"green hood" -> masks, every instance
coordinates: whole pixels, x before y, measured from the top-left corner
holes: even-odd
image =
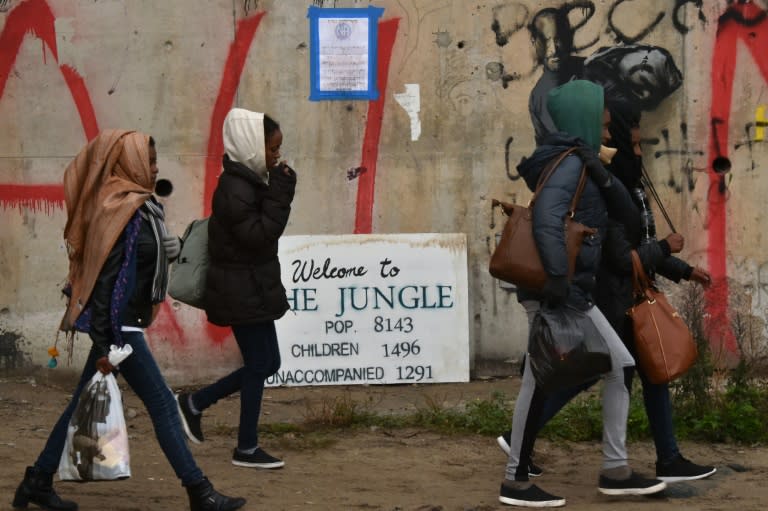
[[[601,145],[604,104],[604,95],[602,87],[592,82],[584,80],[574,80],[553,89],[548,93],[547,106],[550,115],[559,131],[564,132],[572,136],[579,137],[596,151],[599,151]]]

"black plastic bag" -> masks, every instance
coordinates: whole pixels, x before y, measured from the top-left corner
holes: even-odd
[[[531,325],[529,343],[530,365],[537,385],[546,393],[550,393],[595,379],[611,370],[611,360],[607,343],[586,313],[570,307],[548,308],[542,307],[535,315]]]

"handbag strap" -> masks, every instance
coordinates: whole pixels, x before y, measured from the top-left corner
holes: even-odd
[[[574,153],[577,149],[577,147],[571,147],[555,158],[553,158],[541,174],[533,194],[529,202],[528,207],[532,207],[535,201],[545,184],[554,172],[558,169],[560,164],[567,155]]]
[[[583,191],[586,185],[587,178],[587,174],[586,165],[583,165],[580,177],[577,188],[572,200],[568,214],[569,217],[573,218],[576,208],[581,197]]]
[[[646,290],[652,287],[652,285],[644,269],[638,253],[636,250],[631,250],[631,254],[633,269],[633,286],[635,295],[640,295],[644,294]]]

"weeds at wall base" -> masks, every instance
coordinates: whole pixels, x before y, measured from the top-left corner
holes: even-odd
[[[766,383],[768,359],[764,326],[750,314],[748,304],[743,298],[733,299],[732,326],[738,340],[740,353],[736,364],[722,362],[723,354],[713,350],[706,334],[703,295],[697,286],[683,286],[677,301],[678,308],[691,330],[699,348],[699,359],[687,374],[670,385],[675,426],[678,440],[713,442],[732,442],[749,445],[768,443],[768,387]],[[298,424],[263,424],[261,430],[266,434],[279,438],[287,444],[308,447],[321,447],[332,443],[329,432],[341,429],[372,428],[385,430],[415,428],[447,434],[476,434],[494,437],[510,429],[515,398],[494,391],[487,399],[471,401],[462,407],[448,407],[435,398],[428,398],[412,412],[390,415],[378,413],[372,399],[356,401],[349,395],[307,405],[303,421]],[[572,441],[599,441],[602,437],[602,409],[599,384],[575,398],[546,425],[540,435],[545,438]],[[628,440],[651,440],[651,434],[643,403],[641,382],[635,377],[628,419]]]

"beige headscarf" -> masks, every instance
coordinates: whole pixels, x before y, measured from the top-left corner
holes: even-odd
[[[68,166],[64,175],[64,192],[68,218],[64,233],[70,262],[68,283],[71,287],[71,297],[60,326],[60,330],[71,331],[76,320],[87,303],[99,274],[109,253],[133,214],[153,193],[149,157],[149,136],[138,132],[119,130],[104,130],[82,150]]]
[[[264,114],[260,112],[254,112],[240,108],[233,108],[228,113],[224,121],[222,130],[225,151],[231,160],[241,163],[251,169],[264,183],[268,182],[268,170],[266,166],[266,161],[264,127]]]

